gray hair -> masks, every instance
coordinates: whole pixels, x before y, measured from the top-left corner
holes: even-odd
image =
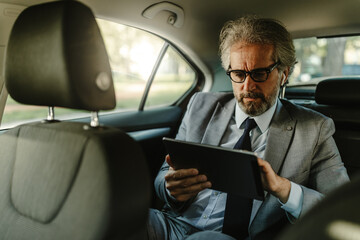
[[[290,34],[281,22],[274,19],[267,19],[259,18],[256,16],[245,16],[233,21],[228,21],[223,27],[220,34],[220,54],[223,68],[227,71],[230,66],[230,49],[232,45],[240,41],[252,44],[269,44],[273,45],[275,49],[273,57],[275,61],[280,61],[279,70],[283,71],[285,68],[290,67],[289,75],[291,74],[296,63],[295,48]]]

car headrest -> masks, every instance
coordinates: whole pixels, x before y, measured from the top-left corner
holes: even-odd
[[[315,93],[315,98],[316,102],[320,104],[333,105],[360,105],[360,78],[352,77],[346,77],[342,78],[332,78],[324,80],[318,83]]]
[[[74,1],[58,1],[32,6],[26,9],[20,14],[13,27],[9,40],[6,57],[5,72],[6,86],[11,97],[20,103],[47,106],[56,106],[93,111],[112,109],[116,106],[114,89],[110,66],[104,43],[99,29],[93,14],[89,8],[81,3]]]

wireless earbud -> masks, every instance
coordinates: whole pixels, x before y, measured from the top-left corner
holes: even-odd
[[[281,87],[285,85],[286,81],[286,75],[284,74],[282,74]]]

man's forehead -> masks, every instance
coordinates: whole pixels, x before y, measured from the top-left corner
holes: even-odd
[[[244,41],[238,41],[233,44],[230,49],[230,52],[235,51],[241,50],[245,51],[249,49],[260,49],[264,50],[273,51],[275,47],[273,44],[261,43],[252,43]]]
[[[270,44],[255,44],[243,42],[238,42],[231,47],[230,52],[230,66],[234,68],[242,67],[251,68],[259,68],[267,66],[274,61],[273,56],[274,50],[274,46]]]

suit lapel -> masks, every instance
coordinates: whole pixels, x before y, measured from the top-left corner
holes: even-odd
[[[229,122],[234,114],[235,106],[236,102],[235,98],[234,98],[224,104],[220,103],[221,102],[218,103],[206,129],[202,140],[201,143],[206,144],[218,146],[220,143],[221,139],[227,128]]]
[[[292,119],[290,115],[279,100],[279,104],[270,125],[266,148],[264,156],[264,160],[268,161],[272,167],[275,172],[278,173],[287,153],[289,147],[292,141],[293,135],[295,131],[296,120]]]
[[[275,172],[278,173],[285,159],[287,152],[292,141],[295,130],[296,124],[296,120],[292,119],[291,115],[289,113],[280,101],[279,102],[276,111],[269,127],[269,133],[265,152],[264,156],[264,160],[268,161],[272,167]],[[259,220],[259,223],[263,224],[262,221],[263,217],[266,217],[266,211],[270,210],[265,206],[271,204],[265,200],[264,202],[254,201],[252,212],[251,221],[251,226],[255,221]],[[267,201],[270,196],[266,196]],[[261,210],[265,210],[262,212],[265,214],[261,214]]]

